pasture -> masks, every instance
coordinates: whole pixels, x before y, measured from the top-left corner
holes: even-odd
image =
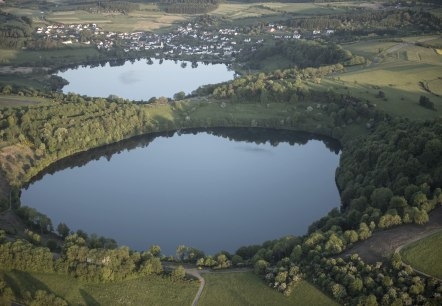
[[[144,277],[122,281],[106,283],[92,283],[82,282],[77,279],[62,274],[46,273],[35,273],[16,271],[0,272],[8,284],[17,296],[24,296],[27,291],[33,293],[38,290],[46,290],[64,299],[71,305],[190,305],[198,288],[198,283],[193,281],[171,282],[169,279],[160,277]]]
[[[439,278],[442,278],[442,261],[440,260],[440,256],[442,253],[442,231],[439,232],[418,241],[405,248],[401,250],[401,255],[404,262],[411,265],[412,267],[421,271],[428,274],[433,275]]]
[[[437,53],[435,49],[423,47],[413,44],[409,38],[409,42],[398,42],[377,40],[361,42],[343,46],[354,54],[364,56],[372,62],[368,65],[348,68],[346,72],[334,75],[322,80],[320,85],[312,83],[313,87],[333,90],[339,93],[352,95],[375,104],[382,110],[394,116],[401,116],[416,119],[432,119],[442,116],[442,99],[441,95],[442,71],[442,56]],[[421,107],[418,103],[420,96],[427,96],[435,105],[436,111]],[[380,90],[384,93],[384,97],[379,95]]]
[[[296,305],[314,305],[319,306],[324,305],[338,305],[336,302],[306,281],[303,281],[293,290],[291,295],[287,297],[266,285],[263,281],[251,272],[239,272],[237,273],[207,273],[202,275],[206,281],[206,286],[203,292],[199,303],[201,306],[220,305],[220,301],[225,305]]]

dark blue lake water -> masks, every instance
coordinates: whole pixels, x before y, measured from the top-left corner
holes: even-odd
[[[159,244],[165,254],[174,254],[176,246],[183,244],[198,248],[209,254],[222,250],[234,251],[241,246],[260,243],[286,235],[300,235],[306,233],[308,226],[334,208],[339,206],[340,200],[334,177],[339,158],[339,146],[329,139],[319,139],[309,134],[261,129],[219,129],[210,131],[140,137],[114,145],[84,153],[57,163],[38,178],[22,193],[22,203],[35,208],[51,218],[55,227],[60,222],[65,222],[72,230],[81,229],[87,232],[114,238],[118,243],[139,250],[146,250],[151,244]]]

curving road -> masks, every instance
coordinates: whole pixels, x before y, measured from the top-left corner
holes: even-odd
[[[198,303],[202,293],[205,286],[205,280],[201,275],[199,270],[195,268],[191,268],[193,269],[185,269],[186,273],[196,278],[200,281],[200,285],[196,295],[192,303],[192,306],[196,306]]]
[[[434,234],[438,232],[442,231],[442,229],[436,229],[438,230],[431,231],[421,237],[417,237],[417,239],[413,239],[406,243],[396,248],[395,253],[400,253],[400,251],[404,248],[417,241],[421,239],[425,238]],[[411,265],[409,265],[404,262],[401,264],[404,266],[410,266],[413,270],[416,273],[426,277],[433,278],[434,278],[442,282],[442,279],[439,278],[435,276],[431,275],[428,274],[415,268]]]

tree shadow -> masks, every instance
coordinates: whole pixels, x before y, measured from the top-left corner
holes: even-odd
[[[4,274],[4,278],[13,291],[16,296],[23,296],[27,290],[33,294],[39,290],[43,290],[49,292],[53,291],[45,284],[31,275],[30,273],[16,270],[13,270],[9,272]]]
[[[96,301],[90,294],[83,289],[79,289],[79,291],[83,299],[86,304],[86,305],[91,306],[100,306],[101,304]]]

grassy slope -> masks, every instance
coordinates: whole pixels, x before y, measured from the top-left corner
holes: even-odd
[[[0,107],[9,106],[27,105],[39,103],[43,102],[47,102],[44,98],[36,97],[28,97],[12,95],[0,95]]]
[[[102,284],[96,283],[83,283],[78,280],[64,275],[44,273],[32,273],[16,271],[2,272],[8,283],[17,294],[22,295],[27,291],[34,292],[37,290],[44,290],[52,292],[68,301],[72,305],[170,305],[190,305],[199,286],[197,282],[180,282],[172,283],[169,279],[158,277],[145,277],[129,280]]]
[[[439,278],[442,278],[442,263],[441,259],[442,249],[442,232],[437,233],[416,242],[402,250],[401,253],[403,260],[408,264],[419,270],[428,274],[433,275]]]
[[[347,93],[376,104],[382,110],[390,114],[417,119],[432,119],[442,116],[442,98],[439,94],[442,75],[442,55],[438,55],[432,48],[426,48],[413,45],[400,45],[396,42],[373,40],[343,46],[355,54],[362,55],[376,62],[366,67],[349,68],[347,72],[332,76],[322,81],[320,85],[311,85],[325,89],[331,88],[338,93]],[[418,105],[420,95],[427,96],[434,103],[437,111],[428,110]],[[380,90],[385,91],[386,99],[375,98]],[[429,93],[421,87],[420,82],[426,83],[433,93]]]
[[[99,56],[98,50],[94,47],[73,47],[73,48],[42,50],[18,50],[0,49],[0,64],[6,65],[27,66],[31,66],[40,65],[45,66],[45,63],[55,61],[57,62],[62,61],[66,63],[73,62],[77,62],[89,58],[95,58]]]
[[[172,27],[178,23],[193,19],[194,15],[176,14],[167,14],[159,10],[158,4],[140,4],[140,9],[126,14],[116,13],[109,13],[93,14],[86,11],[75,11],[71,10],[65,11],[49,12],[44,15],[49,22],[70,23],[96,23],[102,28],[107,31],[117,31],[121,32],[138,31],[150,31]],[[281,19],[280,13],[291,13],[299,15],[319,15],[343,12],[347,8],[328,7],[324,5],[309,3],[241,3],[228,2],[221,3],[218,9],[209,14],[212,15],[233,20],[238,20],[252,18],[259,18],[263,22],[262,18],[277,17],[275,20]],[[36,22],[41,15],[40,10],[33,8],[24,9],[12,7],[6,7],[4,10],[11,13],[33,17]]]
[[[273,289],[267,286],[264,282],[251,272],[243,272],[241,273],[222,273],[218,274],[214,273],[206,274],[202,274],[206,281],[206,286],[204,290],[199,304],[203,306],[214,305],[220,305],[221,300],[223,305],[310,305],[320,306],[321,305],[338,305],[331,299],[306,281],[301,282],[293,291],[291,295],[287,297]]]

